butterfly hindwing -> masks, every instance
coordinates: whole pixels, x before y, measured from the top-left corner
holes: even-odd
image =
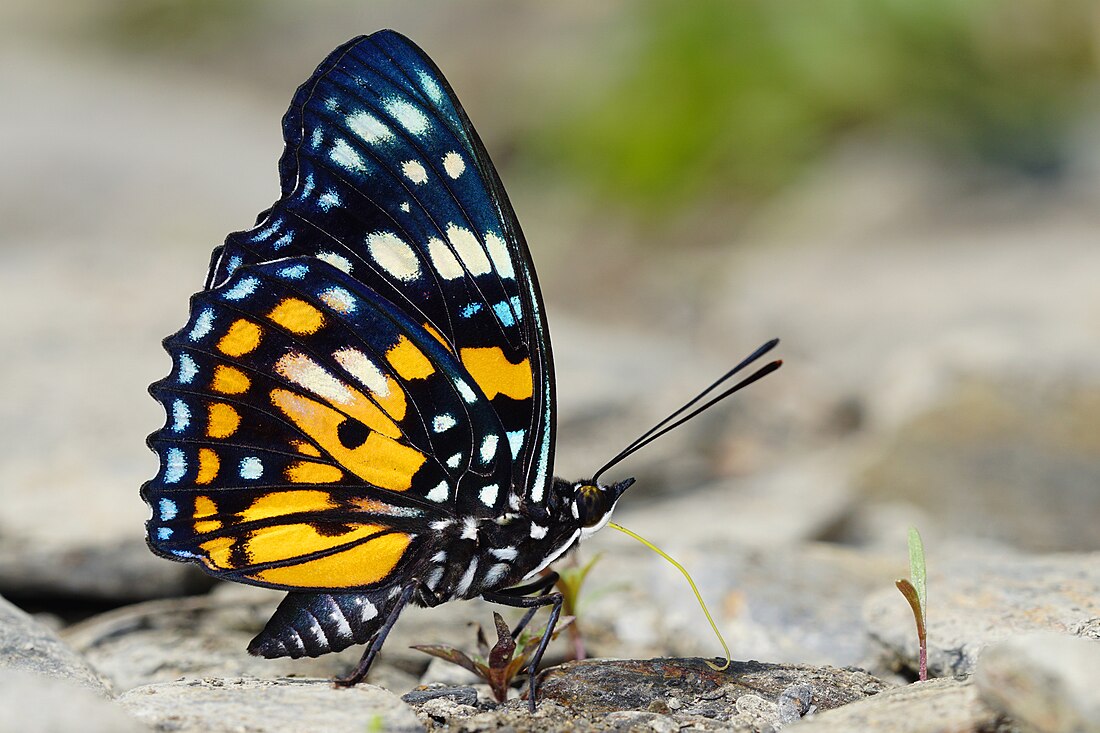
[[[282,198],[248,231],[231,234],[213,261],[207,286],[220,288],[239,267],[286,257],[305,256],[326,260],[375,292],[444,341],[490,403],[514,454],[510,483],[522,488],[536,516],[548,482],[554,424],[552,363],[541,300],[525,242],[507,198],[481,142],[441,72],[421,50],[398,33],[385,31],[352,40],[332,53],[297,92],[283,122],[286,147],[280,165]]]
[[[510,495],[511,448],[494,410],[447,343],[362,284],[323,260],[295,258],[239,268],[222,286],[195,295],[188,324],[165,343],[175,362],[172,374],[151,388],[168,412],[168,424],[149,438],[161,459],[161,470],[142,490],[154,513],[149,525],[149,541],[158,552],[177,559],[195,559],[219,576],[272,587],[334,590],[388,585],[416,560],[433,521],[459,516],[497,516],[518,498]]]

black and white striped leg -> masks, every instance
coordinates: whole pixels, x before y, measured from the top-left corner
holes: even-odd
[[[383,645],[390,631],[396,622],[400,614],[412,597],[418,585],[418,581],[411,581],[403,587],[384,623],[375,634],[352,675],[342,678],[336,678],[334,681],[337,686],[344,687],[350,687],[356,685],[364,679]]]
[[[548,605],[552,605],[550,616],[542,639],[528,667],[529,683],[528,705],[530,712],[534,713],[536,708],[536,671],[552,636],[553,631],[560,616],[563,600],[561,592],[545,593],[535,597],[510,595],[506,592],[486,592],[481,595],[487,601],[513,607],[531,609],[521,622],[526,624],[537,608]]]

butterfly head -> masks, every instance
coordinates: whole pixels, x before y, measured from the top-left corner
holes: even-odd
[[[586,538],[607,524],[616,503],[620,496],[634,483],[635,479],[629,478],[623,481],[612,484],[603,484],[597,481],[579,481],[572,484],[571,511],[581,527],[581,539]]]

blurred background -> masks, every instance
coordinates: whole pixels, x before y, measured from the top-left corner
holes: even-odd
[[[0,391],[0,592],[27,606],[78,617],[81,609],[193,590],[202,583],[144,550],[140,486],[157,468],[143,441],[165,418],[145,387],[170,369],[159,340],[185,323],[188,296],[203,284],[210,251],[231,231],[247,228],[276,197],[281,117],[295,88],[331,49],[351,36],[391,26],[418,42],[447,74],[489,149],[515,205],[538,267],[554,340],[560,403],[558,473],[585,475],[765,339],[780,336],[784,369],[664,439],[616,470],[639,477],[620,519],[672,548],[703,536],[767,549],[791,541],[886,549],[903,570],[905,525],[920,526],[930,549],[943,538],[966,538],[1026,551],[1100,549],[1100,86],[1100,10],[1089,0],[698,0],[693,3],[560,0],[554,3],[240,0],[101,0],[95,3],[7,0],[0,11]],[[613,553],[627,540],[603,535],[592,543]]]

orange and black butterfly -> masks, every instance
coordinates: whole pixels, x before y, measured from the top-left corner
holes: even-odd
[[[566,481],[553,477],[555,392],[549,336],[530,254],[502,185],[477,134],[441,72],[421,50],[398,33],[386,31],[354,39],[333,52],[298,90],[283,121],[285,151],[279,163],[282,197],[249,230],[232,234],[214,253],[204,289],[192,297],[188,324],[164,342],[174,370],[150,389],[167,413],[167,423],[147,441],[160,458],[159,472],[141,490],[153,513],[146,526],[151,549],[169,559],[194,562],[218,578],[289,591],[248,651],[267,657],[315,656],[361,643],[369,645],[349,684],[362,680],[402,609],[410,602],[424,606],[477,597],[522,608],[552,605],[548,629],[531,665],[530,705],[534,706],[534,671],[561,609],[561,595],[549,592],[556,576],[539,573],[586,535],[602,527],[631,479],[620,482]],[[611,463],[657,436],[652,430]]]

